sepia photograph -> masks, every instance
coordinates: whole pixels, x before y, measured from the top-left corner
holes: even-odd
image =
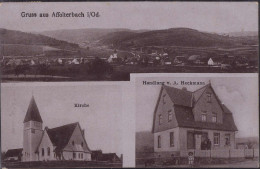
[[[61,168],[106,167],[122,167],[123,159],[123,133],[124,129],[122,126],[123,121],[122,92],[121,87],[117,85],[88,85],[84,84],[62,85],[30,85],[26,84],[20,85],[15,85],[10,82],[7,86],[2,84],[1,91],[1,166],[7,168]]]
[[[252,168],[259,168],[259,115],[258,84],[258,74],[221,74],[217,76],[210,74],[205,75],[197,74],[179,74],[175,76],[165,75],[135,76],[136,96],[136,167],[180,167],[188,168],[192,167],[207,168],[243,168],[247,167]]]
[[[61,3],[57,2],[29,2],[19,3],[5,2],[0,4],[0,36],[1,82],[31,81],[130,81],[130,73],[258,73],[258,51],[259,47],[258,32],[258,2],[252,2],[65,2]]]

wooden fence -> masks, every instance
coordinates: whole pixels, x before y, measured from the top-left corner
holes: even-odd
[[[216,158],[254,158],[259,157],[259,149],[232,149],[228,150],[192,150],[180,151],[180,156],[183,157],[188,157],[188,153],[191,152],[195,153],[194,154],[194,157],[199,157]]]

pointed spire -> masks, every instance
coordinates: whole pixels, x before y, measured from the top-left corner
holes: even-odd
[[[27,111],[24,121],[24,123],[30,121],[35,121],[43,123],[41,122],[43,122],[41,117],[37,106],[33,95],[32,97]]]

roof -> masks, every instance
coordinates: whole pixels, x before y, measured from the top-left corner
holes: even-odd
[[[165,89],[167,93],[172,101],[174,105],[174,110],[177,122],[177,126],[176,124],[175,127],[184,127],[190,128],[207,129],[219,130],[230,131],[236,131],[238,130],[235,124],[232,113],[224,104],[223,105],[214,91],[210,83],[192,92],[163,85],[162,86],[157,103],[154,114],[154,122],[155,124],[155,115],[157,107],[158,107],[159,99],[161,97],[162,89]],[[215,123],[205,122],[195,121],[194,118],[193,113],[193,109],[196,104],[208,87],[212,88],[212,90],[216,97],[216,99],[218,103],[221,107],[224,113],[223,114],[223,123]],[[153,127],[152,132],[153,130],[154,133],[155,127],[153,123]],[[169,127],[174,127],[174,126],[168,126],[165,128],[170,129]]]
[[[103,153],[101,159],[103,161],[110,161],[114,159],[120,161],[120,158],[115,154],[117,153]]]
[[[190,61],[196,60],[200,58],[200,55],[192,55],[187,59]]]
[[[10,149],[6,152],[5,157],[16,157],[22,155],[22,153],[23,149],[21,148],[17,149]]]
[[[192,106],[192,92],[189,91],[176,88],[163,85],[163,87],[166,91],[169,96],[174,104],[176,105],[180,105],[190,107]]]
[[[24,121],[24,123],[30,121],[35,121],[43,123],[41,122],[43,122],[41,117],[37,106],[33,95],[32,97],[27,111]]]
[[[214,130],[233,131],[237,131],[237,128],[234,122],[232,114],[224,113],[223,116],[223,123],[209,123],[197,121],[194,120],[194,115],[193,117],[192,109],[181,106],[175,106],[175,113],[179,128],[180,127],[194,128],[201,129],[210,129]]]
[[[69,124],[62,126],[50,129],[46,128],[46,131],[49,136],[50,139],[54,146],[56,146],[56,150],[58,151],[63,149],[68,143],[72,135],[72,134],[78,123],[71,123],[73,124]]]

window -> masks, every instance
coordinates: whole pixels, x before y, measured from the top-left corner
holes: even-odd
[[[220,141],[220,133],[214,133],[214,145],[219,145]]]
[[[163,104],[166,104],[165,98],[166,94],[164,94],[163,97]]]
[[[50,156],[50,148],[48,146],[47,151],[48,156]]]
[[[161,148],[161,136],[158,136],[158,148]]]
[[[229,146],[230,144],[230,134],[225,134],[225,145]]]
[[[81,146],[83,147],[83,142],[81,142]]]
[[[72,145],[74,146],[74,141],[72,141]]]
[[[159,125],[162,124],[162,115],[159,115]]]
[[[31,133],[35,133],[35,129],[31,129]]]
[[[174,145],[174,132],[170,132],[170,147],[173,147]]]
[[[82,152],[81,157],[83,160],[83,154]]]
[[[168,122],[172,121],[172,110],[169,110],[168,113]]]
[[[76,157],[76,153],[74,151],[73,153],[73,159],[77,158]]]
[[[207,102],[211,102],[211,93],[207,93]]]
[[[216,123],[217,121],[217,114],[215,113],[213,113],[212,118],[212,122]]]
[[[42,148],[42,156],[44,156],[44,148]]]
[[[79,152],[78,157],[80,160],[80,156],[81,156]]]
[[[201,116],[201,119],[203,122],[207,121],[207,117],[206,112],[203,112]]]

